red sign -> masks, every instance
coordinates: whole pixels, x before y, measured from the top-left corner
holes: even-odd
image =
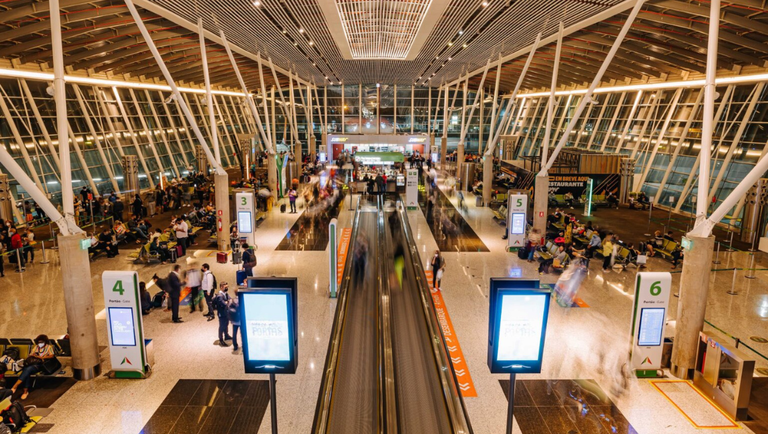
[[[223,231],[222,223],[222,219],[220,218],[218,218],[217,221],[218,230],[219,232]]]
[[[544,217],[545,215],[546,214],[542,211],[539,212],[539,217]]]
[[[217,211],[219,216],[222,216],[223,214],[223,210],[219,210]]]

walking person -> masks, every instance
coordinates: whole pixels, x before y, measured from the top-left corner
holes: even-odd
[[[225,341],[233,338],[228,334],[229,320],[228,310],[230,298],[228,294],[228,284],[224,282],[221,283],[219,292],[215,297],[213,301],[213,306],[216,310],[219,322],[219,327],[218,334],[220,346],[225,347],[229,346]]]
[[[603,267],[602,266],[603,271],[611,271],[611,261],[613,253],[613,245],[612,241],[613,237],[612,234],[608,234],[605,239],[603,244],[603,248],[602,252],[604,256]]]
[[[232,325],[232,334],[233,350],[236,351],[239,349],[238,340],[238,332],[240,329],[240,324],[239,301],[238,294],[239,290],[237,288],[234,293],[234,297],[230,299],[228,310],[229,319]]]
[[[182,255],[186,255],[186,250],[189,246],[188,241],[188,226],[185,220],[181,218],[177,218],[174,223],[173,228],[174,229],[178,244],[182,246]]]
[[[202,265],[203,278],[202,276],[201,288],[203,292],[208,311],[205,315],[208,321],[212,321],[215,317],[213,305],[213,301],[216,284],[216,278],[210,270],[210,265],[206,263]]]
[[[179,305],[182,285],[183,285],[180,274],[181,266],[176,264],[167,278],[168,294],[170,299],[169,302],[172,313],[172,321],[175,323],[179,323],[183,322],[179,316]]]
[[[290,213],[296,213],[296,201],[298,194],[296,190],[295,190],[292,186],[288,192],[289,201],[290,205]]]
[[[440,287],[442,278],[445,266],[445,261],[441,254],[438,248],[430,262],[431,267],[433,272],[433,289],[439,289]]]

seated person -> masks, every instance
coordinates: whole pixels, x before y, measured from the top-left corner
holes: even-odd
[[[684,253],[682,247],[679,245],[677,245],[671,254],[672,258],[672,269],[675,269],[679,262],[683,260]]]
[[[19,386],[23,386],[24,391],[21,396],[21,400],[25,400],[27,397],[32,384],[31,376],[40,372],[43,370],[43,363],[47,360],[55,357],[53,346],[50,345],[47,335],[40,335],[35,338],[35,346],[31,351],[29,355],[25,361],[25,365],[17,381],[14,385],[11,390],[15,394]]]
[[[643,211],[649,207],[649,200],[645,193],[644,192],[640,192],[638,196],[637,200],[642,206]]]
[[[568,206],[572,209],[573,209],[574,199],[574,197],[572,193],[570,192],[566,192],[563,197],[564,200],[567,206]]]
[[[618,198],[614,193],[613,191],[609,191],[606,196],[606,200],[609,205],[609,207],[614,207],[614,205],[617,209],[619,205],[619,201]]]
[[[647,247],[648,253],[652,257],[655,253],[655,248],[661,248],[663,245],[664,237],[663,239],[661,231],[657,230],[654,233],[654,238],[647,243]]]
[[[132,241],[136,239],[127,229],[123,222],[119,220],[116,220],[113,228],[117,242],[122,242],[123,240]]]
[[[664,239],[673,242],[675,242],[675,240],[673,237],[673,231],[668,231],[666,235],[663,236]]]
[[[557,260],[558,267],[562,267],[562,265],[565,261],[567,257],[567,254],[563,245],[559,245],[556,254],[550,259],[545,260],[540,263],[539,270],[539,274],[548,273],[549,266],[554,264]]]
[[[171,258],[171,254],[166,242],[162,242],[160,237],[156,237],[151,239],[149,249],[150,253],[158,255],[162,263],[165,264]],[[156,231],[159,232],[159,229]]]

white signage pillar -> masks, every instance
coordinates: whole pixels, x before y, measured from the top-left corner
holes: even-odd
[[[408,209],[414,209],[418,207],[418,169],[412,168],[407,169],[406,186],[406,205]]]
[[[103,293],[105,302],[105,306],[112,372],[116,378],[145,378],[148,372],[149,364],[147,357],[146,345],[143,334],[143,326],[140,302],[138,275],[135,271],[105,271],[102,275]]]
[[[255,209],[254,194],[251,192],[238,192],[235,197],[236,201],[236,216],[239,238],[246,238],[246,242],[250,245],[255,245]]]
[[[525,246],[525,235],[527,223],[527,205],[528,197],[524,194],[510,194],[508,201],[507,231],[508,239],[508,248],[521,248]]]
[[[634,309],[632,319],[632,328],[631,367],[636,373],[638,377],[655,377],[661,368],[661,360],[664,344],[664,331],[671,290],[671,274],[667,272],[639,272],[636,276]]]

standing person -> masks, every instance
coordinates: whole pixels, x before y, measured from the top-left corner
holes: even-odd
[[[142,217],[143,212],[143,203],[141,199],[140,198],[139,194],[136,194],[134,200],[131,204],[132,210],[132,214],[135,216]]]
[[[187,262],[191,266],[186,272],[186,285],[191,289],[190,307],[191,305],[190,313],[194,313],[196,311],[196,307],[200,301],[198,298],[202,283],[202,274],[200,269],[196,265],[196,261],[192,258],[188,258]],[[202,305],[200,308],[202,312]]]
[[[120,198],[121,197],[117,197],[112,207],[112,212],[113,220],[123,220],[124,204]]]
[[[213,301],[213,306],[216,310],[219,321],[219,328],[218,333],[220,346],[227,347],[226,340],[231,340],[232,338],[228,333],[229,320],[228,311],[230,298],[228,294],[228,284],[224,282],[220,284],[220,289]]]
[[[4,255],[3,255],[5,251],[6,237],[4,233],[0,231],[0,277],[5,277],[4,270]]]
[[[605,239],[603,246],[603,250],[602,252],[604,256],[603,267],[603,271],[609,271],[611,268],[611,262],[613,251],[613,245],[612,241],[613,237],[610,233]]]
[[[23,243],[20,236],[17,232],[17,230],[15,227],[11,227],[8,232],[10,239],[10,246],[9,253],[11,253],[11,262],[13,262],[15,257],[20,261],[21,271],[25,271],[25,256],[23,253]],[[16,255],[16,251],[18,251],[18,256]]]
[[[173,227],[178,242],[182,247],[182,255],[186,255],[186,250],[188,247],[188,226],[186,222],[181,218],[177,218],[174,223]]]
[[[296,213],[296,200],[298,195],[296,191],[292,186],[288,192],[290,207],[290,213]]]
[[[239,290],[237,288],[234,293],[234,297],[229,301],[228,311],[229,319],[232,325],[232,336],[233,348],[236,352],[239,348],[238,341],[238,332],[240,329],[239,299],[238,296]]]
[[[201,288],[204,294],[206,304],[209,311],[205,315],[208,321],[212,321],[215,317],[213,305],[213,301],[216,284],[216,278],[210,270],[210,265],[206,263],[202,265],[203,278],[202,276]]]
[[[180,275],[181,265],[176,264],[167,278],[168,293],[170,298],[170,305],[172,313],[172,321],[175,323],[179,323],[183,322],[179,316],[179,300],[181,292],[182,282]]]
[[[242,249],[242,254],[243,270],[245,271],[246,277],[253,277],[253,268],[257,265],[257,260],[254,252],[247,243],[243,243],[241,247]]]
[[[442,278],[445,266],[445,261],[441,254],[438,248],[430,262],[431,267],[433,272],[433,289],[439,289],[440,287]]]

